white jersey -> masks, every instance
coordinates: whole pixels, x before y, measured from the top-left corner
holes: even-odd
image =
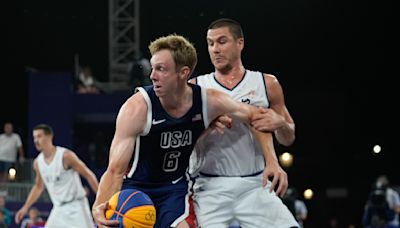
[[[53,205],[58,206],[77,200],[83,199],[86,195],[79,175],[77,171],[70,169],[66,170],[63,165],[63,156],[66,149],[67,148],[59,147],[57,145],[55,154],[53,160],[48,164],[45,162],[43,153],[39,154],[37,159],[39,171],[42,179],[45,185],[51,199]]]
[[[200,173],[214,176],[245,176],[254,174],[264,170],[265,164],[263,154],[258,144],[247,126],[243,123],[233,120],[231,129],[225,129],[222,135],[216,132],[210,134],[198,141],[194,155],[197,158],[191,160],[199,160],[200,165]],[[216,80],[214,73],[199,76],[196,78],[197,84],[203,87],[216,89],[230,95],[234,100],[261,107],[269,107],[265,81],[263,73],[246,70],[243,78],[232,90],[225,87]]]
[[[18,147],[22,147],[22,143],[21,139],[19,135],[15,133],[10,134],[12,135],[0,134],[0,161],[13,162],[15,162],[17,157]]]

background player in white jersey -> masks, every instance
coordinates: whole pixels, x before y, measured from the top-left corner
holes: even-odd
[[[116,224],[116,221],[107,221],[104,217],[105,203],[111,196],[122,188],[136,188],[148,194],[153,201],[156,208],[156,228],[181,227],[189,227],[185,220],[188,214],[189,179],[187,173],[190,155],[198,138],[204,129],[208,126],[208,122],[223,114],[229,114],[242,121],[249,123],[252,116],[255,112],[261,112],[256,107],[237,102],[224,93],[211,89],[205,89],[187,82],[189,76],[193,71],[197,62],[197,55],[194,46],[182,36],[173,34],[168,36],[158,38],[149,45],[152,70],[150,77],[154,85],[141,88],[122,105],[116,120],[116,128],[110,151],[109,164],[100,181],[98,194],[92,209],[95,220],[100,227],[109,227]],[[272,133],[255,132],[255,137],[269,145],[269,149],[273,149]]]
[[[40,153],[34,161],[33,165],[35,173],[35,182],[22,208],[16,213],[15,222],[18,224],[32,205],[39,198],[45,186],[53,204],[53,207],[46,223],[46,227],[53,228],[69,228],[73,227],[94,228],[94,223],[90,211],[89,203],[79,175],[83,176],[87,181],[93,191],[97,193],[98,183],[95,175],[77,156],[73,151],[53,144],[53,130],[49,125],[43,124],[39,124],[33,128],[33,138],[36,148]]]
[[[197,164],[193,168],[200,165],[199,175],[196,179],[194,187],[194,205],[198,226],[210,228],[217,227],[227,227],[231,221],[238,220],[242,227],[299,227],[290,212],[277,195],[283,196],[288,186],[287,175],[279,165],[274,150],[266,150],[255,142],[247,126],[233,121],[231,129],[226,129],[223,135],[214,132],[201,139],[196,147]],[[294,133],[294,123],[285,105],[282,89],[277,79],[272,75],[245,69],[241,60],[241,53],[244,47],[244,41],[242,29],[239,23],[230,19],[223,18],[212,22],[208,28],[207,35],[208,51],[212,62],[215,68],[215,72],[197,77],[191,81],[207,88],[213,88],[226,93],[236,100],[261,107],[269,108],[258,114],[252,122],[252,126],[259,130],[273,132],[277,140],[282,144],[288,146],[292,144],[295,138]],[[267,181],[270,176],[273,181]],[[277,184],[276,192],[273,192]]]

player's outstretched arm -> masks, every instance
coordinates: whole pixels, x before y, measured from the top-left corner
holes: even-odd
[[[37,159],[35,159],[33,164],[33,168],[35,172],[35,182],[24,204],[18,212],[17,212],[15,216],[15,220],[16,224],[19,224],[20,222],[26,214],[33,203],[35,203],[42,193],[44,189],[44,185],[39,172],[38,168]]]
[[[211,121],[222,115],[226,114],[230,117],[238,120],[245,123],[250,123],[254,114],[261,111],[257,107],[243,103],[235,101],[228,95],[224,93],[214,89],[206,89],[207,94],[208,116],[210,121]]]
[[[288,179],[287,174],[281,167],[278,161],[274,147],[272,133],[266,134],[254,129],[255,128],[250,128],[253,134],[258,142],[263,153],[266,166],[265,167],[263,173],[263,177],[262,186],[266,186],[268,179],[272,177],[270,189],[270,193],[275,189],[276,189],[275,193],[279,196],[282,197],[286,191],[288,187]]]
[[[71,168],[78,172],[80,175],[86,179],[94,193],[97,193],[98,186],[98,182],[96,177],[94,173],[89,169],[83,161],[78,158],[78,156],[72,151],[68,150],[63,154],[63,159],[64,163],[67,168]]]
[[[116,130],[111,145],[109,157],[109,161],[107,169],[101,178],[99,185],[98,191],[96,195],[96,199],[93,205],[92,210],[93,216],[99,227],[109,227],[119,223],[117,221],[110,221],[105,219],[105,211],[107,202],[112,196],[114,194],[120,190],[122,183],[123,177],[128,168],[131,158],[133,154],[136,137],[143,131],[146,121],[147,109],[147,105],[141,93],[136,93],[123,104],[118,114],[116,122]]]

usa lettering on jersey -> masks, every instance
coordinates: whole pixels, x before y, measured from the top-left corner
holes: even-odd
[[[172,148],[176,148],[189,145],[192,145],[192,131],[190,130],[186,130],[182,131],[174,131],[170,132],[170,131],[161,133],[160,146],[161,148],[165,149]]]

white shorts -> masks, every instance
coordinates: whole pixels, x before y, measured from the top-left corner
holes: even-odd
[[[53,207],[47,220],[45,227],[48,228],[70,228],[74,227],[85,228],[95,228],[89,205],[88,200],[85,196],[85,198],[78,200],[73,201],[60,206],[53,206]]]
[[[237,220],[242,228],[281,228],[300,227],[294,217],[278,196],[273,192],[269,192],[270,181],[266,187],[262,187],[262,174],[256,176],[246,177],[198,177],[195,182],[193,189],[194,193],[193,198],[194,208],[197,220],[198,226],[204,228],[217,228],[228,227],[232,221]]]

